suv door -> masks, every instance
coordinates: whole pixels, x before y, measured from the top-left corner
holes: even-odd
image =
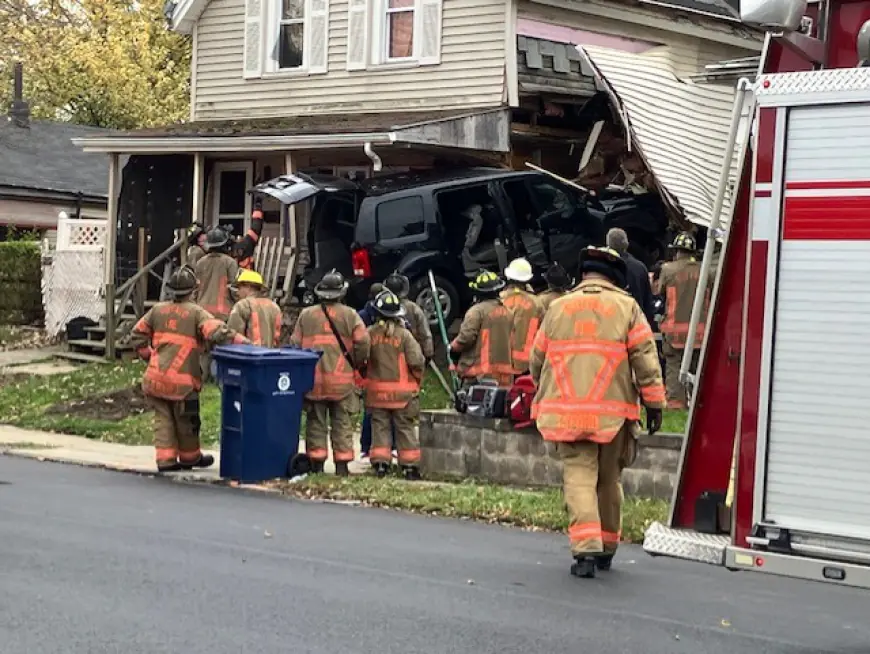
[[[381,280],[398,268],[401,261],[411,253],[429,249],[430,234],[432,226],[431,211],[427,211],[427,203],[431,205],[431,199],[427,199],[421,191],[398,196],[393,194],[367,199],[361,212],[367,217],[358,223],[356,236],[358,243],[369,249],[373,280]]]

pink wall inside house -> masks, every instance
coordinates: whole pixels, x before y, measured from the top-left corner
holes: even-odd
[[[580,30],[523,18],[519,18],[517,22],[517,35],[576,45],[584,45],[604,47],[636,54],[644,52],[658,45],[657,43]]]

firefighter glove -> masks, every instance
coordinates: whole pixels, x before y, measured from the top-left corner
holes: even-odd
[[[647,428],[649,435],[653,435],[661,429],[663,418],[663,413],[662,409],[656,408],[646,408]]]
[[[458,364],[461,357],[461,352],[458,351],[450,347],[449,352],[449,358],[454,364]]]

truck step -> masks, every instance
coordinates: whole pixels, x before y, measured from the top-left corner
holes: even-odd
[[[658,522],[653,522],[646,531],[642,548],[651,555],[660,555],[707,563],[715,565],[724,565],[726,548],[730,545],[731,539],[728,535],[703,534],[690,530],[669,528]]]

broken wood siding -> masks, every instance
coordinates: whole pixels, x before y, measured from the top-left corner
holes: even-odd
[[[756,49],[748,49],[646,26],[583,13],[581,4],[577,11],[567,10],[524,0],[519,0],[519,18],[572,28],[578,30],[640,40],[669,46],[669,54],[676,73],[682,76],[688,76],[702,71],[707,64],[726,59],[758,55],[761,48],[760,40]],[[624,7],[620,11],[631,12],[644,12],[640,8]]]
[[[197,27],[192,96],[194,120],[228,119],[354,112],[398,111],[486,107],[503,105],[505,93],[505,34],[507,10],[503,0],[450,0],[443,5],[440,64],[420,66],[377,66],[362,70],[347,70],[348,4],[346,0],[332,0],[329,4],[328,66],[325,74],[278,74],[257,79],[243,79],[245,0],[212,0],[200,18]]]

